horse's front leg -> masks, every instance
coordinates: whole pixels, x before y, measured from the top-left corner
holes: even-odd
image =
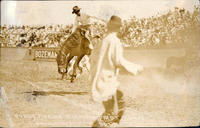
[[[80,70],[80,74],[83,72],[83,68],[78,64],[78,69]]]
[[[68,71],[68,67],[70,66],[70,62],[73,57],[73,55],[72,57],[71,55],[67,57],[66,66],[66,74],[63,75],[65,76],[66,75],[67,77]]]
[[[73,67],[73,73],[71,78],[71,82],[73,82],[76,77],[77,73],[76,75],[76,70],[79,65],[80,62],[83,57],[84,56],[81,56],[77,57],[77,58]]]
[[[63,72],[61,80],[63,80],[65,76],[65,74]]]
[[[73,71],[71,77],[71,82],[73,82],[76,77],[76,71],[77,65],[77,61],[78,57],[75,61],[74,65],[73,66]]]

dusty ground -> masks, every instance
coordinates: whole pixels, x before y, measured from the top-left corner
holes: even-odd
[[[15,127],[43,127],[54,126],[58,127],[65,126],[77,126],[81,127],[86,126],[90,126],[93,122],[103,111],[103,107],[100,103],[95,103],[91,100],[90,93],[90,85],[88,85],[88,73],[86,72],[79,77],[73,84],[66,80],[60,80],[60,76],[57,72],[56,62],[33,61],[27,60],[2,60],[0,63],[0,84],[4,89],[8,99],[6,103],[1,102],[0,107],[0,126],[4,127],[8,127],[8,122]],[[132,76],[122,71],[119,77],[122,84],[120,89],[124,92],[126,104],[125,113],[118,127],[123,127],[156,126],[156,127],[165,126],[171,127],[178,126],[196,126],[200,124],[200,79],[199,81],[200,72],[198,66],[187,78],[183,73],[170,71],[164,68],[146,67],[143,72],[136,76]],[[130,60],[132,60],[133,56],[129,53],[125,56]],[[156,62],[148,60],[151,64]],[[3,101],[4,99],[1,95],[0,99]]]

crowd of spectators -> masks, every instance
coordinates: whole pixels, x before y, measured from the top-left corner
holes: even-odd
[[[181,43],[183,44],[188,42],[192,42],[198,40],[200,32],[199,29],[200,29],[199,18],[199,8],[195,6],[193,12],[190,12],[182,8],[175,7],[173,11],[171,10],[170,10],[165,14],[154,16],[147,18],[138,19],[135,17],[133,17],[128,20],[124,21],[124,24],[122,28],[121,35],[122,40],[128,45],[131,46],[135,47],[142,46],[149,46],[164,45],[172,43],[174,44]]]
[[[0,40],[2,48],[3,47],[48,47],[48,48],[57,47],[66,40],[71,33],[72,29],[72,25],[66,25],[60,24],[62,25],[49,25],[41,26],[43,25],[28,26],[30,25],[24,26],[17,26],[11,25],[7,26],[5,25],[1,26]],[[103,37],[104,32],[103,32],[105,29],[105,24],[102,24],[95,22],[91,25],[92,33],[94,33],[90,36],[94,36],[93,37],[98,35],[98,37]]]
[[[28,47],[32,46],[39,47],[57,47],[60,42],[61,41],[69,35],[71,26],[67,25],[53,25],[39,26],[41,25],[33,26],[28,26],[30,25],[24,26],[17,26],[11,25],[7,26],[5,25],[1,27],[1,45],[5,47]]]
[[[190,12],[182,8],[175,7],[175,10],[170,10],[165,14],[154,16],[147,18],[142,18],[140,19],[135,17],[131,17],[130,19],[123,21],[123,25],[121,31],[119,35],[122,40],[125,46],[135,47],[144,46],[152,46],[163,45],[174,43],[179,43],[190,42],[198,39],[200,31],[199,30],[199,8],[194,6],[194,11]],[[0,41],[2,47],[43,47],[58,47],[71,33],[72,25],[64,25],[46,25],[45,26],[41,25],[32,26],[26,25],[20,26],[8,25],[10,26],[5,25],[1,26]],[[91,28],[93,33],[90,37],[98,36],[102,39],[106,31],[106,23],[94,22]]]

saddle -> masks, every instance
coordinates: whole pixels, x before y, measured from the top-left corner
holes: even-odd
[[[74,48],[79,46],[80,45],[81,45],[82,36],[81,38],[82,35],[78,32],[75,31],[75,32],[70,35],[66,41],[68,43],[66,44],[68,48]]]

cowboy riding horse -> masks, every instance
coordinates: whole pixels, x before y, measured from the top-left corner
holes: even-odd
[[[62,75],[62,79],[63,79],[65,74],[68,72],[67,69],[69,65],[69,63],[74,56],[78,56],[77,57],[76,61],[73,67],[73,73],[71,76],[71,82],[73,82],[76,77],[76,72],[77,66],[80,70],[79,63],[84,56],[86,55],[90,55],[91,53],[92,48],[92,44],[90,42],[85,36],[86,31],[88,26],[86,25],[83,26],[81,26],[76,29],[75,32],[70,35],[67,40],[65,40],[60,49],[58,52],[56,60],[57,62],[58,68],[58,72]]]

